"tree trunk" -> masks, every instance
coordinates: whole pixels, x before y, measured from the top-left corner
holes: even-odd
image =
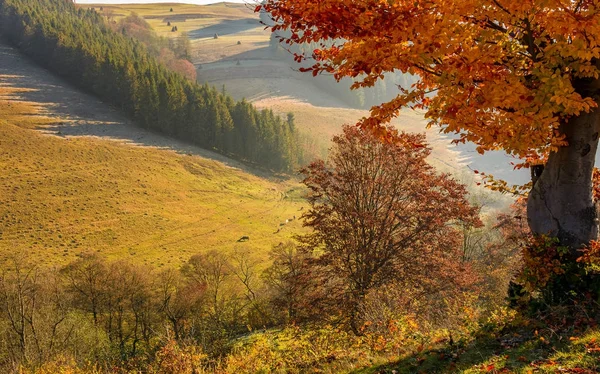
[[[592,178],[600,128],[600,109],[596,109],[589,113],[582,113],[579,117],[574,117],[561,125],[560,130],[565,136],[569,146],[562,147],[556,152],[551,153],[541,175],[535,182],[528,199],[527,210],[528,222],[533,234],[540,235],[545,234],[559,239],[561,245],[571,248],[571,261],[577,257],[577,249],[598,238],[598,214],[592,198]]]

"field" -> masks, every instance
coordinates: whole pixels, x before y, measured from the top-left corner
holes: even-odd
[[[134,127],[112,109],[63,83],[18,55],[13,49],[2,45],[0,49],[0,171],[0,247],[0,258],[24,251],[32,260],[46,264],[58,264],[71,261],[82,253],[99,252],[108,258],[126,258],[158,266],[177,266],[195,253],[213,249],[226,252],[247,250],[262,260],[271,246],[289,238],[302,230],[298,219],[280,227],[287,219],[300,215],[302,190],[297,182],[279,179],[264,172],[249,169],[214,153],[176,142]],[[249,242],[236,242],[241,236],[250,236]]]
[[[253,10],[253,5],[222,3],[204,6],[164,3],[166,4],[131,4],[119,5],[97,4],[93,5],[87,4],[83,5],[84,8],[94,8],[102,14],[114,21],[133,13],[143,16],[146,20],[160,36],[171,37],[177,37],[185,32],[192,42],[194,49],[194,63],[201,64],[214,61],[268,46],[269,36],[264,30]],[[171,30],[176,26],[177,32]]]

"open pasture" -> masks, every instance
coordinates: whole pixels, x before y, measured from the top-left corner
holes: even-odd
[[[271,247],[303,230],[297,218],[280,227],[288,219],[300,216],[303,204],[300,184],[248,168],[211,152],[185,145],[135,127],[96,99],[73,89],[21,57],[9,47],[3,46],[0,55],[0,168],[0,259],[23,251],[35,261],[49,265],[69,262],[83,253],[98,252],[109,259],[126,258],[157,266],[177,266],[196,253],[213,249],[228,253],[246,249],[259,259],[264,259]],[[249,236],[249,241],[237,242],[243,236]]]

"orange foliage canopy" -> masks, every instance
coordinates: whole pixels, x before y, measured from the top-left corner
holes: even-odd
[[[387,72],[398,70],[420,76],[420,81],[411,87],[402,87],[396,99],[371,109],[371,117],[361,119],[360,126],[385,133],[384,125],[405,106],[425,110],[430,125],[439,125],[446,131],[460,134],[460,141],[477,142],[479,153],[501,148],[510,154],[533,161],[566,144],[558,128],[560,123],[596,107],[593,97],[598,94],[600,45],[600,0],[267,0],[256,10],[269,12],[276,23],[271,30],[291,30],[291,37],[285,39],[286,43],[318,42],[322,46],[310,56],[297,56],[297,60],[314,57],[315,64],[310,69],[315,75],[324,72],[333,74],[336,78],[357,77],[354,87],[371,86]]]

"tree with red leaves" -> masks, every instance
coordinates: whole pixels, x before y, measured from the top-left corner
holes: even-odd
[[[314,229],[313,233],[303,236],[302,241],[318,255],[316,262],[326,272],[340,280],[338,289],[334,293],[354,332],[360,332],[361,322],[360,310],[364,299],[371,290],[395,282],[401,287],[422,288],[422,295],[429,295],[446,288],[460,285],[463,271],[468,272],[460,254],[462,240],[460,234],[463,224],[480,225],[477,209],[467,203],[465,187],[445,174],[439,174],[425,161],[431,150],[426,147],[412,147],[405,144],[423,144],[424,135],[400,133],[388,128],[390,142],[382,142],[373,133],[346,126],[342,135],[335,137],[328,162],[316,161],[302,171],[306,176],[304,183],[311,190],[308,199],[311,208],[304,214],[305,225]]]
[[[565,261],[575,264],[581,248],[599,237],[599,219],[592,192],[592,176],[600,131],[600,7],[598,0],[341,0],[265,0],[256,10],[269,13],[274,21],[272,31],[287,30],[289,34],[281,40],[289,44],[314,43],[321,45],[309,56],[296,56],[298,61],[313,59],[314,65],[302,68],[316,75],[323,72],[333,74],[336,79],[355,78],[354,88],[373,86],[387,72],[398,71],[415,75],[420,80],[410,87],[401,87],[396,98],[371,109],[371,116],[360,121],[361,126],[385,135],[385,124],[407,106],[423,110],[430,125],[439,125],[444,132],[459,134],[459,142],[475,142],[480,153],[501,149],[524,160],[520,167],[536,166],[532,170],[533,186],[528,198],[527,217],[532,233],[537,236],[547,235],[558,239],[560,245],[571,249]]]

